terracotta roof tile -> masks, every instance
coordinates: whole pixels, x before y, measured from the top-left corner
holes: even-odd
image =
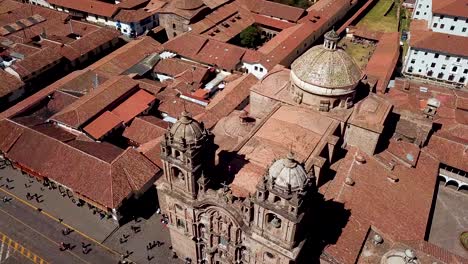
[[[122,122],[125,123],[129,122],[132,119],[149,108],[156,99],[153,95],[145,91],[140,89],[111,111],[118,117],[119,117]]]
[[[99,139],[112,130],[122,124],[122,120],[116,115],[111,112],[107,111],[104,112],[104,113],[99,116],[90,123],[82,129],[95,139],[99,140]]]
[[[290,27],[295,25],[295,24],[290,22],[276,19],[261,15],[256,14],[254,15],[255,23],[267,26],[282,30]]]
[[[153,119],[157,118],[150,116],[143,116],[141,117],[137,117],[132,121],[131,125],[126,128],[123,134],[123,136],[134,142],[138,145],[143,144],[160,137],[165,133],[166,129],[158,125],[153,123]],[[160,120],[163,122],[165,121]]]
[[[305,13],[305,10],[301,8],[295,7],[290,6],[270,1],[264,0],[258,0],[256,1],[250,1],[250,7],[252,12],[272,17],[288,20],[293,22],[297,22]]]
[[[441,33],[429,31],[423,31],[411,30],[410,40],[410,47],[429,50],[437,52],[441,52],[448,53],[453,55],[468,56],[468,50],[466,47],[468,43],[468,38],[460,36]],[[451,45],[447,45],[448,42]]]
[[[400,53],[399,38],[399,34],[395,32],[396,33],[388,33],[383,35],[380,39],[375,50],[366,66],[366,70],[365,71],[368,77],[372,77],[377,79],[376,90],[382,93],[384,93],[387,87],[396,65]]]
[[[468,1],[466,0],[433,0],[432,5],[432,12],[435,14],[440,14],[454,16],[463,17],[467,17]]]
[[[420,240],[424,239],[432,204],[432,199],[437,179],[439,162],[426,153],[422,152],[419,158],[416,168],[409,168],[397,162],[393,170],[389,170],[384,167],[381,161],[360,152],[355,148],[350,148],[345,157],[339,164],[338,172],[334,179],[321,187],[320,192],[324,193],[325,197],[339,203],[344,203],[344,207],[352,212],[351,218],[343,229],[340,236],[335,244],[328,247],[325,252],[331,254],[342,263],[355,263],[361,251],[362,243],[369,227],[373,226],[378,230],[396,240]],[[354,157],[359,154],[364,156],[366,163],[362,164],[357,164]],[[352,186],[347,186],[344,182],[346,177],[351,177],[356,183]],[[395,177],[400,180],[396,183],[390,182],[387,177]],[[362,231],[355,233],[357,227]],[[415,210],[419,213],[414,214]]]
[[[120,8],[131,9],[135,8],[148,3],[151,0],[122,0],[118,5]]]
[[[109,80],[104,83],[97,89],[93,90],[58,113],[51,117],[51,119],[75,128],[78,128],[107,107],[115,101],[131,91],[131,90],[136,89],[137,83],[128,77],[126,76],[119,76],[119,77]]]
[[[0,98],[16,91],[24,86],[24,83],[18,78],[9,73],[2,69],[0,69],[0,78],[2,81],[0,84]]]
[[[49,3],[53,5],[60,6],[75,10],[80,11],[87,13],[94,14],[106,17],[111,17],[118,11],[119,7],[116,5],[100,1],[92,0],[82,0],[78,1],[70,0],[49,0]]]
[[[142,20],[151,16],[152,16],[152,13],[147,12],[142,9],[138,9],[136,10],[119,10],[117,14],[117,15],[114,16],[114,19],[121,22],[133,22],[137,23]]]
[[[23,128],[23,131],[6,155],[20,166],[37,175],[46,177],[67,186],[77,193],[104,207],[111,208],[117,208],[125,198],[135,191],[139,190],[147,183],[154,180],[154,176],[159,172],[159,168],[145,157],[131,148],[124,151],[110,162],[105,161],[64,143],[27,128]]]

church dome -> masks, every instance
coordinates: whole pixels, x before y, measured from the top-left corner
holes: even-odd
[[[273,182],[275,187],[278,187],[284,190],[296,191],[302,189],[306,182],[307,178],[307,174],[305,170],[294,158],[293,154],[289,152],[287,158],[281,159],[274,162],[270,167],[268,173],[268,178]]]
[[[353,90],[360,80],[362,75],[361,71],[352,58],[343,50],[336,47],[338,36],[333,30],[325,34],[325,41],[323,45],[315,46],[307,51],[293,62],[291,66],[291,78],[294,84],[303,90],[316,94],[325,95],[336,95],[345,94]]]
[[[170,135],[173,137],[174,141],[189,143],[194,143],[201,139],[205,134],[204,130],[201,125],[197,121],[190,117],[189,112],[183,111],[181,116],[176,123],[171,126],[170,131]]]
[[[200,8],[203,4],[204,4],[202,0],[175,0],[175,7],[179,9],[186,10],[192,10]]]

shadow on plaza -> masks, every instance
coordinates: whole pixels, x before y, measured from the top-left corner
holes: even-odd
[[[151,186],[142,196],[138,197],[133,197],[129,200],[126,203],[122,208],[124,217],[120,221],[120,225],[122,226],[131,221],[137,218],[143,218],[147,220],[156,213],[157,208],[159,207],[158,200],[157,191],[155,186]]]
[[[307,240],[297,263],[318,264],[320,263],[320,258],[324,250],[328,247],[335,244],[342,233],[342,229],[347,225],[351,213],[349,209],[344,208],[344,204],[336,202],[332,200],[325,201],[322,195],[319,194],[319,199],[310,211],[311,219],[309,220],[311,224],[308,224],[307,236]]]

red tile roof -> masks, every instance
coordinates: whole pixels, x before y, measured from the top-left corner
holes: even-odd
[[[388,33],[383,35],[380,39],[375,50],[366,66],[365,72],[369,78],[370,77],[377,79],[376,90],[382,93],[384,93],[387,87],[391,77],[395,69],[399,56],[400,52],[399,39],[399,35],[396,31],[395,33]]]
[[[208,71],[208,67],[203,67],[198,64],[174,58],[169,58],[167,59],[159,60],[157,64],[156,64],[154,68],[154,72],[159,73],[173,77],[177,76],[187,71],[191,72],[192,77],[190,81],[196,82],[200,83],[205,78]]]
[[[434,14],[438,14],[454,16],[462,17],[466,18],[468,15],[466,11],[468,8],[468,1],[466,0],[433,0],[432,3],[432,11]]]
[[[105,161],[64,143],[28,128],[13,123],[8,125],[16,128],[11,133],[18,137],[10,149],[2,148],[8,158],[37,176],[47,177],[68,187],[77,193],[104,207],[111,208],[117,208],[125,198],[133,192],[139,191],[149,182],[154,181],[154,177],[160,170],[157,166],[135,150],[129,148],[109,162]],[[0,123],[7,122],[12,123],[11,121],[5,120]],[[3,123],[0,127],[4,127]]]
[[[109,80],[79,99],[58,113],[51,117],[51,119],[75,128],[79,127],[109,106],[117,100],[130,92],[138,86],[135,81],[126,76],[120,76]]]
[[[124,123],[127,123],[139,114],[147,110],[150,106],[156,99],[153,95],[145,91],[140,89],[111,111]]]
[[[216,96],[214,98],[206,108],[207,111],[201,116],[199,120],[204,122],[207,128],[212,128],[222,118],[228,115],[250,95],[250,88],[259,80],[254,76],[250,74],[241,77],[227,84],[223,91]]]
[[[111,17],[118,11],[119,7],[116,5],[100,1],[92,0],[82,0],[78,1],[72,0],[48,0],[49,3],[53,5],[64,7],[75,10],[80,11],[87,13],[94,14],[106,17]]]
[[[413,48],[423,49],[438,52],[448,53],[448,54],[468,57],[468,50],[466,47],[468,42],[466,37],[435,32],[429,31],[423,31],[411,30],[410,41],[409,45]],[[447,45],[448,42],[451,45]]]
[[[99,116],[90,123],[82,129],[95,139],[98,140],[110,131],[119,126],[122,125],[122,120],[116,115],[111,112],[107,111],[104,112],[104,113]]]
[[[132,8],[138,7],[145,4],[149,2],[151,0],[123,0],[117,5],[121,8],[130,9],[134,9]]]
[[[241,61],[242,56],[246,51],[246,49],[230,44],[217,41],[189,33],[185,33],[165,43],[164,47],[168,50],[176,53],[184,57],[200,62],[219,67],[226,70],[235,70]],[[186,43],[191,43],[191,45],[186,45]]]
[[[295,24],[290,22],[276,19],[265,16],[264,15],[254,14],[254,17],[253,15],[256,24],[263,25],[271,27],[282,30],[290,27],[295,25]]]
[[[114,17],[114,19],[121,22],[133,22],[137,23],[144,19],[149,17],[152,16],[152,13],[147,12],[142,9],[132,10],[127,10],[121,9]]]
[[[165,122],[161,120],[162,124],[157,124],[154,119],[158,119],[151,116],[143,116],[141,117],[137,117],[132,121],[131,125],[126,128],[123,134],[123,136],[127,138],[132,141],[138,145],[143,144],[160,137],[166,132],[166,128],[160,126],[165,124]]]
[[[397,162],[393,170],[386,169],[381,161],[362,153],[358,153],[357,148],[350,148],[345,157],[339,164],[338,172],[334,179],[320,188],[320,192],[324,193],[326,201],[330,199],[336,202],[343,203],[345,208],[351,211],[352,215],[342,230],[337,242],[325,249],[325,253],[332,256],[340,263],[355,263],[361,251],[361,247],[370,225],[395,240],[420,240],[424,239],[428,222],[430,215],[434,191],[437,181],[439,162],[422,151],[416,168],[409,168]],[[364,156],[366,163],[362,164],[357,164],[354,157],[359,154]],[[356,183],[352,186],[348,186],[344,183],[346,177],[351,177]],[[395,177],[399,179],[396,183],[390,181],[387,177]]]
[[[24,86],[24,84],[18,77],[11,75],[13,74],[8,73],[2,69],[0,69],[0,79],[2,80],[0,83],[0,98],[16,91]]]
[[[282,19],[294,22],[296,22],[305,14],[305,10],[301,8],[286,5],[279,3],[274,2],[265,0],[257,0],[255,1],[248,1],[247,5],[250,6],[251,11],[259,14],[268,16]]]

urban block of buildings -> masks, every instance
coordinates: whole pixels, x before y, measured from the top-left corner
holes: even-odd
[[[375,48],[363,68],[338,44],[341,37],[332,27],[361,1],[321,0],[306,10],[265,1],[125,1],[112,3],[93,1],[34,1],[33,8],[98,23],[106,24],[134,37],[158,25],[167,33],[168,42],[158,42],[150,34],[138,37],[98,61],[55,82],[0,114],[0,154],[17,169],[55,187],[80,206],[84,204],[119,223],[130,217],[129,210],[149,189],[156,188],[159,200],[154,202],[167,217],[172,249],[180,257],[199,263],[382,263],[466,263],[464,258],[426,241],[439,180],[456,182],[459,190],[468,187],[468,92],[463,89],[462,66],[446,79],[416,74],[422,66],[418,56],[444,53],[443,61],[466,63],[462,44],[467,36],[429,30],[435,16],[453,14],[459,1],[438,2],[424,12],[421,1],[417,0],[402,77],[393,78],[400,53],[400,37],[398,32],[377,34]],[[265,42],[256,48],[241,47],[233,40],[250,25],[257,25]],[[133,16],[140,13],[150,17],[147,26]],[[450,38],[452,45],[437,41],[439,37]],[[128,14],[130,26],[119,25]],[[101,30],[116,31],[88,24]]]

